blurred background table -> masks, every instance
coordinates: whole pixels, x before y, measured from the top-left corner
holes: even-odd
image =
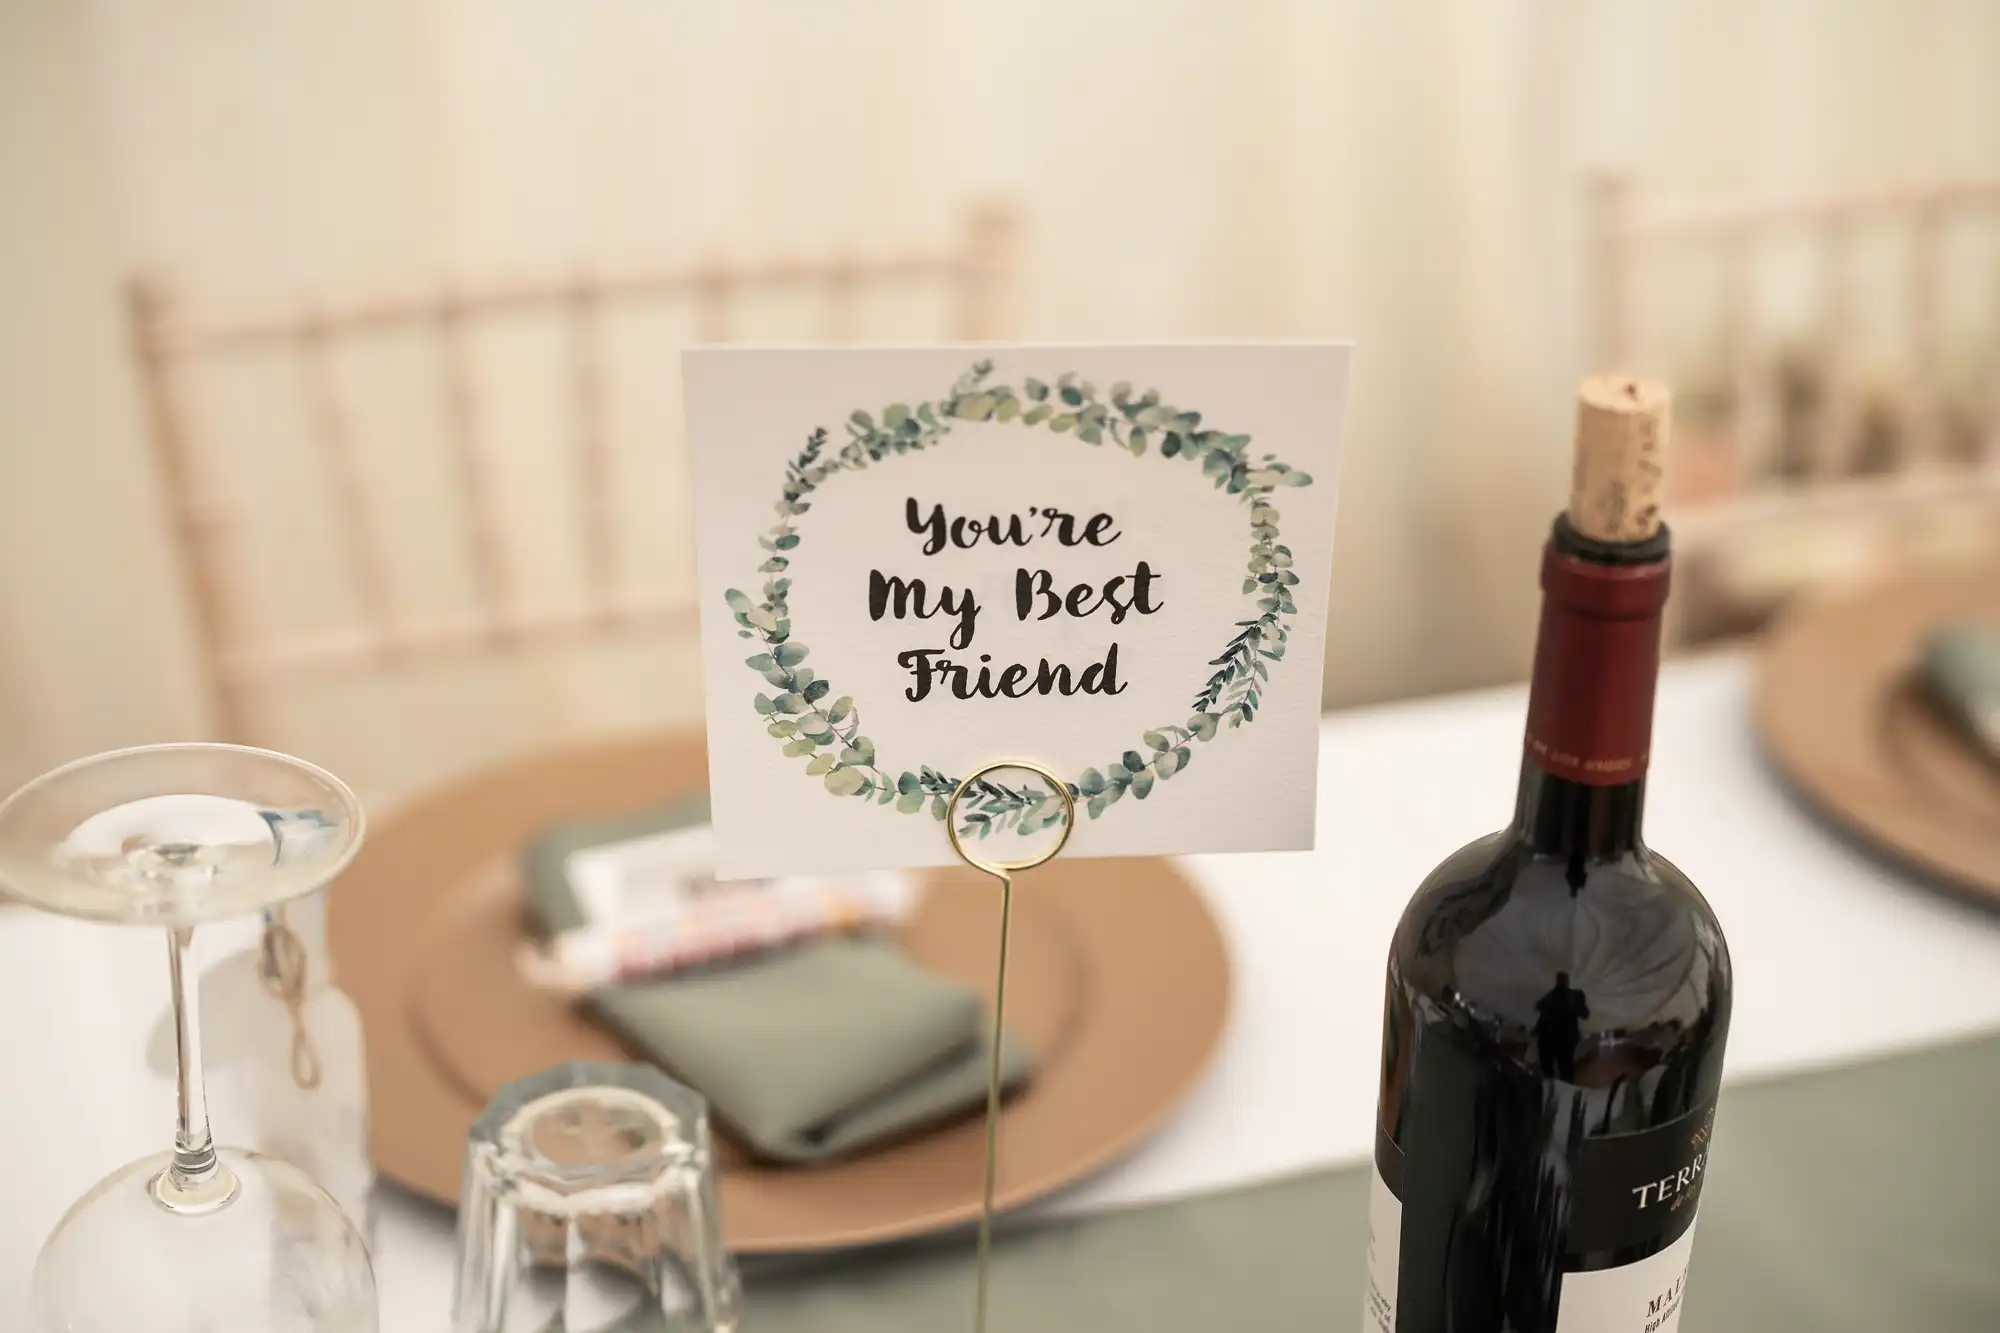
[[[1069,1217],[1177,1200],[1365,1158],[1373,1133],[1383,951],[1409,892],[1446,850],[1505,821],[1518,752],[1524,692],[1509,688],[1336,714],[1325,720],[1318,851],[1189,860],[1230,939],[1239,991],[1224,1046],[1207,1080],[1160,1134],[1118,1166],[1031,1214]],[[1662,678],[1648,835],[1705,888],[1728,930],[1738,974],[1728,1070],[1740,1082],[2000,1029],[2000,919],[1858,851],[1790,799],[1761,759],[1751,720],[1752,658],[1735,651],[1673,663]],[[162,1122],[147,1106],[140,1047],[158,1009],[156,940],[10,911],[0,916],[0,999],[17,1014],[26,1000],[76,1016],[59,1027],[10,1023],[0,1035],[0,1070],[33,1095],[0,1100],[8,1142],[36,1144],[47,1164],[0,1224],[0,1309],[19,1303],[36,1247],[66,1201]],[[386,1333],[433,1333],[446,1326],[453,1245],[450,1213],[385,1186],[377,1251]],[[1326,1254],[1328,1318],[1348,1319],[1347,1293],[1358,1292],[1361,1249]],[[1359,1221],[1329,1222],[1328,1242],[1360,1233]]]

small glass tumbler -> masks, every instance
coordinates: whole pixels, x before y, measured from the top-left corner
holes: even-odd
[[[504,1085],[470,1130],[463,1172],[453,1330],[463,1333],[737,1333],[740,1288],[721,1235],[707,1105],[699,1095],[650,1066],[575,1062]]]

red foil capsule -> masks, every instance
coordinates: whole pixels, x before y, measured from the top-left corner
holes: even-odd
[[[1544,595],[1526,730],[1526,751],[1551,775],[1587,785],[1619,785],[1644,776],[1649,758],[1655,689],[1658,674],[1663,610],[1669,589],[1670,559],[1627,565],[1603,564],[1560,553],[1551,546],[1545,552],[1541,579]]]

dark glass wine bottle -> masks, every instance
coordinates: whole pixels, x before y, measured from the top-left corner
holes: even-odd
[[[1544,598],[1515,816],[1509,827],[1460,849],[1429,875],[1404,912],[1390,949],[1369,1260],[1368,1333],[1674,1333],[1678,1318],[1730,1012],[1730,962],[1719,923],[1690,880],[1644,843],[1640,831],[1669,560],[1656,502],[1665,392],[1626,378],[1587,381],[1579,418],[1577,488],[1543,555]]]

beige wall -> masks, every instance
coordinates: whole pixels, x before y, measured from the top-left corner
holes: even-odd
[[[882,0],[821,4],[306,3],[226,0],[155,6],[13,1],[0,9],[0,783],[94,747],[197,733],[203,724],[183,609],[120,340],[114,283],[142,263],[219,302],[609,258],[945,235],[968,197],[1000,194],[1025,209],[1030,240],[1014,326],[1026,337],[1341,335],[1360,343],[1335,571],[1328,699],[1340,704],[1491,679],[1519,670],[1527,642],[1534,542],[1563,485],[1567,389],[1580,367],[1578,194],[1587,167],[1616,165],[1680,187],[1756,189],[2000,169],[2000,8],[1978,0],[1429,4],[1265,0],[975,4]],[[692,654],[672,645],[301,696],[278,707],[279,739],[346,770],[379,795],[544,734],[690,715]],[[351,600],[276,381],[208,384],[199,405],[236,453],[258,577],[273,615],[338,618]],[[446,607],[466,583],[433,417],[402,351],[350,371],[370,393],[368,465],[408,524],[398,575],[413,605]],[[673,327],[635,329],[614,356],[636,549],[662,582],[686,577],[685,495],[674,455]],[[548,441],[531,429],[553,391],[533,369],[549,348],[526,333],[481,350],[512,423],[503,486],[520,528],[543,528]],[[529,568],[561,570],[556,533],[531,539]],[[907,336],[922,320],[883,310],[868,332]],[[774,311],[767,333],[797,335],[797,316]],[[530,591],[560,599],[560,572]]]

